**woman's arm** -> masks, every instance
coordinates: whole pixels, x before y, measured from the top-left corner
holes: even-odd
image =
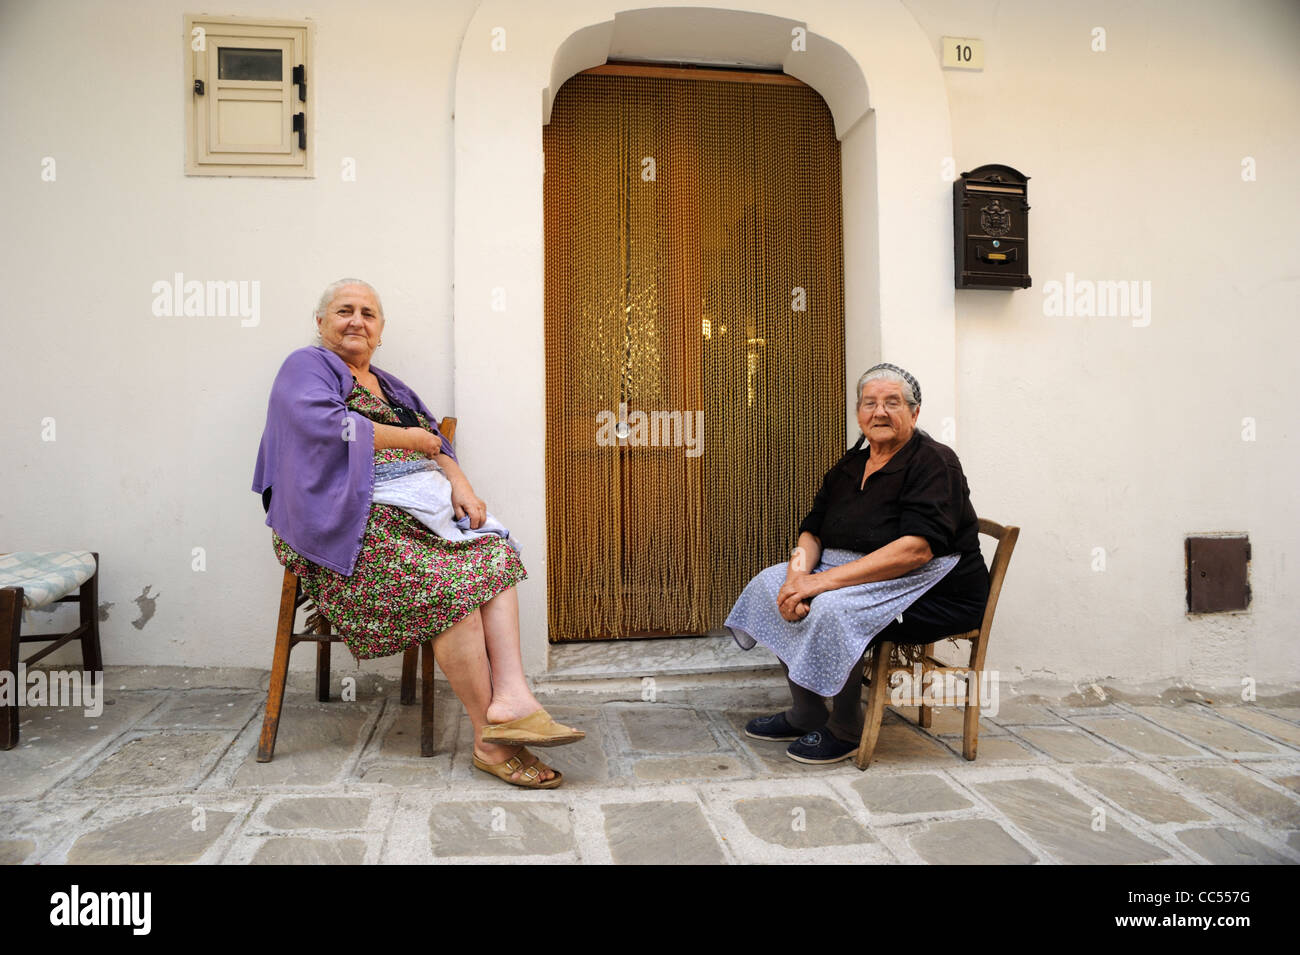
[[[814,574],[799,575],[788,578],[778,597],[780,612],[788,619],[797,619],[806,615],[806,611],[799,612],[800,604],[821,593],[858,584],[892,579],[903,576],[924,565],[933,557],[929,544],[923,537],[909,535],[901,537],[855,561]]]
[[[400,448],[428,453],[431,444],[436,444],[438,452],[441,453],[441,443],[429,432],[421,428],[409,428],[379,423],[374,423],[374,450]]]
[[[810,532],[804,531],[799,534],[798,542],[792,553],[787,572],[787,582],[799,575],[810,573],[818,564],[822,550],[819,538]]]

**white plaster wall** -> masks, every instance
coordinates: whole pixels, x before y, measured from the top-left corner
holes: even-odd
[[[861,62],[875,110],[844,135],[843,162],[874,170],[845,186],[849,371],[880,353],[915,370],[927,391],[921,423],[936,432],[956,407],[957,443],[981,514],[1023,526],[989,662],[1007,675],[1235,684],[1245,674],[1267,684],[1300,680],[1296,590],[1286,569],[1300,531],[1291,478],[1300,462],[1293,423],[1296,277],[1300,72],[1291,53],[1300,24],[1294,3],[1047,4],[983,0],[792,4],[775,0],[744,7],[805,22]],[[412,383],[436,412],[458,414],[466,468],[495,511],[518,516],[531,578],[522,589],[529,667],[542,665],[545,569],[542,550],[541,118],[555,47],[577,28],[610,18],[614,3],[274,2],[206,12],[312,18],[316,23],[316,180],[186,178],[183,174],[182,14],[200,9],[162,0],[132,4],[126,18],[109,5],[56,0],[0,5],[0,169],[6,225],[0,260],[7,295],[0,358],[10,404],[0,422],[0,549],[94,547],[103,554],[104,650],[109,663],[268,666],[279,570],[250,480],[270,382],[285,353],[310,340],[310,310],[321,286],[341,274],[362,274],[382,290],[389,324],[377,363]],[[962,169],[1002,161],[1029,173],[1034,289],[1012,293],[951,291],[950,186],[940,174],[947,155]],[[1251,612],[1191,620],[1184,614],[1182,537],[1200,531],[1249,531],[1254,549]],[[179,271],[188,278],[261,280],[263,321],[154,318],[150,285]],[[1153,321],[1045,317],[1041,288],[1066,276],[1152,282]],[[981,74],[940,71],[937,44],[943,34],[983,38],[988,62]],[[508,25],[514,60],[479,63],[494,25]],[[1089,30],[1106,27],[1108,52],[1089,52]],[[490,311],[490,289],[507,287],[507,313]],[[343,156],[357,158],[358,182],[339,180]],[[1241,182],[1241,157],[1257,159],[1258,182]],[[1257,419],[1258,441],[1240,441],[1241,418]],[[40,181],[43,156],[57,159],[57,182]],[[191,570],[191,548],[206,548],[207,572]],[[44,417],[56,418],[58,441],[40,441]],[[469,65],[480,82],[454,87],[455,74]],[[145,586],[157,609],[138,628]],[[1093,547],[1106,548],[1106,571],[1091,570]],[[491,153],[464,151],[496,136]]]
[[[102,553],[101,600],[113,604],[102,630],[105,660],[117,664],[270,665],[281,572],[251,479],[271,382],[282,358],[314,337],[312,311],[322,288],[337,277],[359,274],[382,292],[388,326],[375,362],[412,384],[437,414],[451,413],[452,85],[457,51],[473,2],[359,4],[318,0],[204,8],[175,0],[118,4],[53,0],[0,4],[0,109],[5,131],[0,152],[6,227],[0,243],[4,288],[2,368],[6,395],[0,475],[0,550],[86,548]],[[315,20],[316,171],[313,181],[184,177],[183,15],[200,11]],[[178,271],[190,278],[261,281],[261,323],[245,329],[235,318],[157,318],[151,313],[151,284]],[[76,613],[62,608],[56,616],[35,614],[28,630],[52,631]],[[41,182],[41,160],[56,159],[56,182]],[[357,181],[341,180],[342,157],[356,159]],[[56,442],[41,441],[41,421],[56,419]],[[194,547],[206,549],[206,572],[191,570]],[[147,589],[155,611],[146,623],[137,601]],[[300,649],[294,663],[309,667],[314,654]],[[51,659],[80,660],[70,647]],[[352,665],[341,649],[335,666]]]
[[[988,663],[1005,673],[1070,679],[1189,680],[1204,685],[1239,688],[1243,676],[1273,684],[1300,679],[1300,599],[1294,577],[1300,528],[1295,475],[1300,462],[1296,423],[1297,224],[1300,204],[1295,158],[1300,141],[1300,68],[1293,51],[1300,34],[1300,6],[1290,2],[1172,2],[1061,4],[911,0],[908,5],[936,46],[942,34],[984,38],[987,62],[983,73],[945,71],[958,172],[989,162],[1006,162],[1033,177],[1029,183],[1033,289],[1009,294],[971,290],[958,292],[959,448],[980,514],[1023,526]],[[1249,531],[1253,601],[1248,614],[1187,617],[1183,544],[1187,533]],[[1071,271],[1077,279],[1150,281],[1151,325],[1138,328],[1127,318],[1046,317],[1042,287]],[[1091,30],[1106,28],[1107,52],[1091,52]],[[1242,159],[1257,160],[1258,181],[1242,182]],[[1257,421],[1257,441],[1242,441],[1242,418]],[[1095,547],[1106,548],[1105,572],[1091,569]]]

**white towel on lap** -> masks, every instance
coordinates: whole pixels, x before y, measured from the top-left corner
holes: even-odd
[[[399,507],[419,520],[432,531],[447,540],[461,542],[490,534],[502,537],[521,555],[521,545],[498,520],[489,513],[480,528],[470,528],[470,517],[455,518],[450,483],[441,470],[435,467],[410,472],[388,480],[381,480],[377,473],[372,501],[376,504],[385,504]]]

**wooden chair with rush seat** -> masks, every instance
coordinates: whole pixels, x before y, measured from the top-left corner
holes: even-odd
[[[994,616],[1007,568],[1021,528],[1014,526],[1005,526],[979,518],[979,532],[998,541],[990,572],[990,589],[981,625],[978,629],[941,638],[970,641],[970,656],[967,666],[951,666],[933,657],[934,642],[921,646],[919,657],[922,681],[911,698],[899,701],[895,705],[919,707],[918,726],[931,727],[933,701],[925,698],[924,691],[933,674],[945,678],[950,674],[965,674],[968,682],[963,725],[963,754],[967,760],[975,760],[977,751],[980,699],[969,690],[973,680],[977,685],[982,673]],[[860,770],[865,770],[873,757],[881,726],[885,704],[890,701],[891,684],[895,674],[905,674],[911,679],[916,663],[899,664],[894,661],[896,645],[890,641],[875,641],[866,653],[863,680],[869,687],[864,727],[855,763]]]
[[[330,700],[330,644],[341,641],[341,637],[332,632],[331,625],[318,608],[309,607],[303,632],[294,632],[298,609],[311,600],[303,591],[298,575],[285,567],[283,579],[273,662],[262,731],[259,740],[257,762],[272,761],[282,707],[290,652],[300,642],[315,642],[317,646],[316,681],[317,699],[322,703]],[[404,653],[400,695],[400,702],[406,706],[415,702],[415,672],[418,664],[421,671],[421,757],[435,756],[433,717],[434,713],[434,659],[432,641],[426,641],[418,647],[409,647]],[[457,418],[444,417],[438,427],[449,442],[454,442]]]

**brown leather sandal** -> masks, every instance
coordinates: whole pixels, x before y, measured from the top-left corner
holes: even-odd
[[[563,780],[563,773],[548,766],[531,754],[526,748],[522,748],[517,754],[500,763],[489,764],[474,753],[473,762],[475,768],[495,776],[510,784],[525,788],[540,789],[550,789],[557,788]],[[549,770],[555,773],[554,778],[545,781],[541,780],[541,772]],[[525,766],[523,758],[534,758],[532,763]],[[519,779],[511,778],[514,772],[519,772]]]
[[[512,745],[519,744],[543,747],[557,746],[578,741],[584,738],[586,732],[555,722],[543,708],[528,715],[508,722],[486,725],[483,729],[480,738],[483,743],[502,745]]]

